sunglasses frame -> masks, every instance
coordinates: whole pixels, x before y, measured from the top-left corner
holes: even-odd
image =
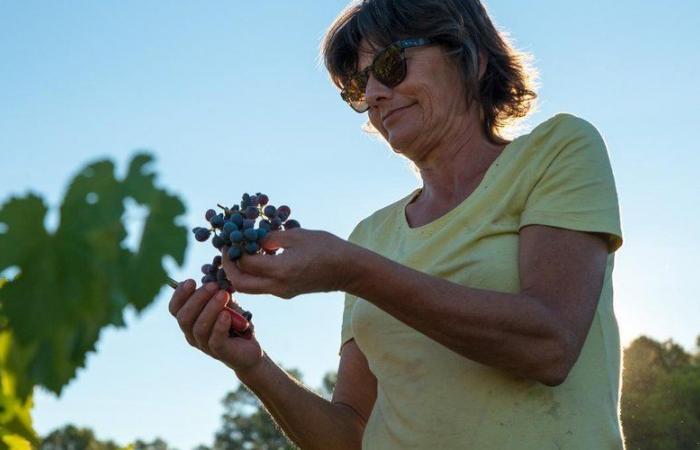
[[[342,99],[355,111],[359,113],[364,113],[370,108],[366,102],[365,97],[366,85],[369,78],[370,71],[379,82],[391,88],[395,87],[404,80],[407,72],[406,67],[405,50],[410,48],[429,45],[434,43],[435,41],[429,38],[410,38],[397,41],[385,47],[377,52],[371,64],[362,70],[349,77],[347,82],[340,93]],[[387,79],[382,80],[381,72],[377,65],[380,60],[388,50],[398,50],[403,74],[399,79],[391,83],[387,83]]]

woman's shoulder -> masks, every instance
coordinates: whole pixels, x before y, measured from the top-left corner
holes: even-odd
[[[585,156],[579,151],[607,154],[607,150],[604,140],[595,126],[590,122],[573,114],[563,112],[554,115],[536,126],[528,133],[519,137],[514,141],[519,155],[516,159],[520,165],[535,166],[546,164],[564,151],[578,153],[581,157]]]
[[[575,137],[587,136],[593,138],[600,138],[600,133],[592,123],[585,119],[568,112],[561,112],[556,114],[534,127],[531,132],[524,136],[527,140],[532,141],[540,142],[544,139],[550,141],[566,140]]]

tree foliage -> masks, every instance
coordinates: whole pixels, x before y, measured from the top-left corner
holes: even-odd
[[[683,450],[700,448],[700,352],[691,355],[672,341],[658,342],[647,337],[639,337],[624,351],[623,392],[621,402],[621,417],[628,450]]]
[[[255,395],[242,384],[236,390],[227,394],[223,400],[224,412],[222,416],[222,426],[216,433],[212,450],[294,450],[298,448],[287,438]],[[332,394],[337,376],[334,372],[329,372],[324,377],[322,384],[317,393],[329,399]],[[295,379],[301,383],[303,378],[301,372],[295,368],[285,370]],[[197,450],[209,450],[203,446]]]
[[[78,427],[69,424],[61,428],[54,430],[42,439],[39,450],[174,450],[163,439],[157,438],[150,442],[141,440],[137,440],[133,443],[125,447],[120,446],[111,440],[99,440],[91,429]]]
[[[112,441],[101,441],[97,439],[93,431],[87,428],[80,428],[73,425],[67,425],[62,428],[53,431],[42,440],[39,450],[120,450],[120,447]]]
[[[34,194],[11,198],[0,207],[0,274],[12,267],[18,274],[0,289],[0,373],[2,388],[0,395],[0,450],[8,447],[6,436],[19,435],[35,445],[38,439],[31,428],[29,413],[33,388],[39,385],[58,395],[85,363],[87,353],[94,351],[101,330],[108,325],[124,326],[123,311],[129,304],[139,312],[150,304],[164,284],[166,275],[162,263],[163,257],[170,256],[179,264],[183,263],[187,239],[186,228],[175,223],[176,218],[185,212],[183,202],[155,185],[155,174],[146,167],[153,161],[149,154],[136,154],[124,178],[116,179],[113,162],[107,160],[96,162],[83,169],[70,183],[60,207],[60,220],[55,232],[47,231],[45,224],[48,208],[40,197]],[[136,250],[132,251],[123,244],[128,234],[123,220],[127,198],[146,208],[148,212]]]
[[[224,412],[222,416],[222,426],[216,433],[212,450],[296,450],[297,448],[284,434],[255,395],[242,384],[236,390],[229,393],[223,399]],[[288,373],[297,380],[301,380],[302,376],[298,370],[289,368]]]

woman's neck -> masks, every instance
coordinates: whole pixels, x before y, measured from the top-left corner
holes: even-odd
[[[425,202],[432,205],[445,205],[457,203],[467,197],[477,186],[492,163],[501,153],[508,143],[498,144],[489,142],[478,127],[472,126],[455,136],[444,140],[442,144],[433,149],[425,159],[416,163],[423,181],[423,187],[419,198],[421,203]]]

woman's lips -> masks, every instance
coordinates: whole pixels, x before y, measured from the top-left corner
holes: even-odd
[[[399,108],[398,108],[392,111],[383,118],[382,121],[385,122],[396,113],[404,110],[414,105],[412,104],[407,106]]]

